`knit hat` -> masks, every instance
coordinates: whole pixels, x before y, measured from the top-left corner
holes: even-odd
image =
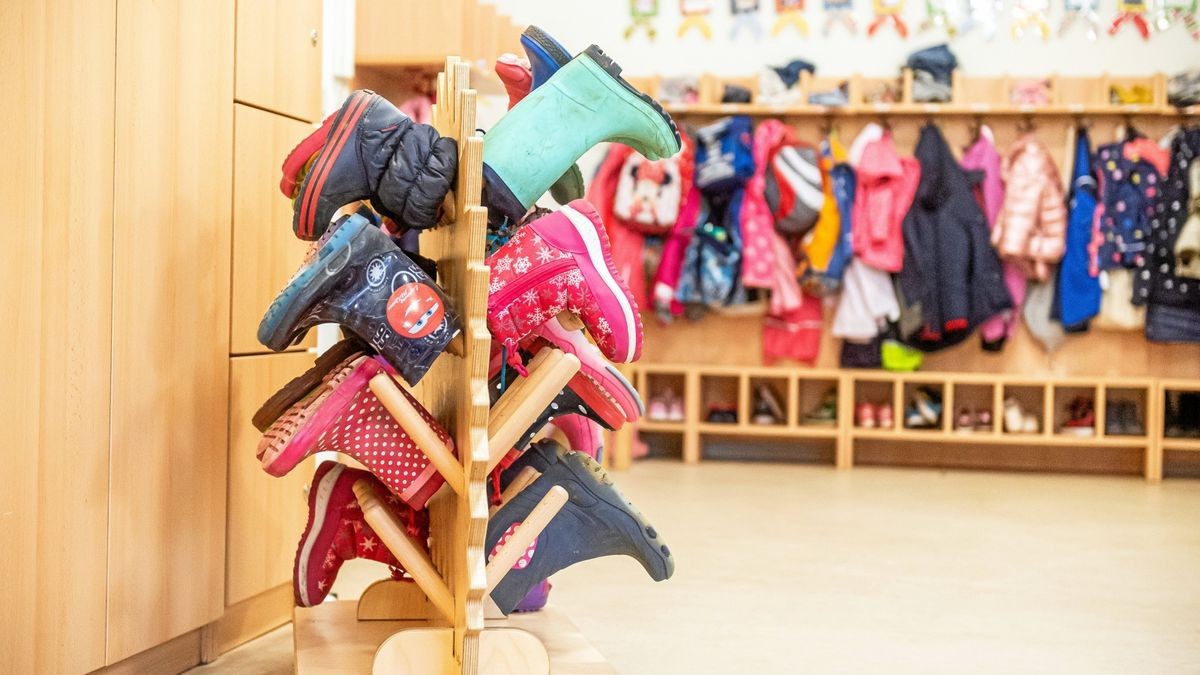
[[[785,235],[804,234],[815,226],[825,199],[822,175],[816,148],[804,145],[791,145],[780,148],[772,161],[771,170],[767,172],[764,188],[764,197],[776,220],[776,230]]]

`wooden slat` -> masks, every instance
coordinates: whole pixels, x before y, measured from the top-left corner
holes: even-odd
[[[118,3],[116,54],[115,230],[113,245],[113,328],[107,661],[114,662],[217,619],[223,611],[228,385],[230,252],[233,124],[234,1],[188,0],[176,3],[130,0]]]

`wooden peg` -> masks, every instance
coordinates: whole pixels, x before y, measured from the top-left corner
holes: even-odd
[[[528,365],[529,376],[516,380],[504,393],[491,411],[488,428],[490,458],[487,470],[492,471],[534,420],[548,407],[579,369],[580,365],[578,358],[555,349],[543,348]]]
[[[568,494],[562,486],[555,485],[550,489],[497,552],[486,567],[487,587],[489,592],[495,588],[541,532],[546,528],[568,499]]]
[[[490,507],[489,512],[489,516],[494,515],[500,508],[523,490],[541,474],[533,466],[525,466],[503,491],[500,500],[500,504]]]
[[[576,331],[584,329],[584,325],[581,319],[576,314],[565,311],[557,314],[557,319],[564,330],[571,331]]]
[[[444,478],[446,483],[458,494],[463,493],[465,479],[462,465],[450,449],[429,425],[386,372],[372,377],[369,385],[372,391]]]
[[[446,352],[461,358],[465,356],[465,338],[464,333],[460,331],[447,345],[445,349]]]
[[[364,518],[429,599],[435,608],[449,621],[455,621],[455,606],[454,597],[436,569],[427,552],[413,540],[379,499],[373,487],[363,479],[354,484],[353,488],[363,514]]]

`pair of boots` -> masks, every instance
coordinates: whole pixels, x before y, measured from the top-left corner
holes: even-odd
[[[533,27],[522,37],[534,66],[528,82],[533,89],[484,137],[484,201],[491,223],[519,223],[536,201],[595,144],[608,141],[626,143],[653,161],[679,152],[681,140],[673,121],[652,98],[644,95],[619,76],[622,68],[594,45],[575,57],[542,31]],[[457,148],[453,139],[441,138],[432,127],[415,123],[383,98],[367,90],[357,91],[312,134],[301,142],[285,159],[281,191],[295,201],[293,227],[300,239],[319,239],[340,207],[368,198],[375,209],[404,228],[425,229],[437,224],[441,203],[452,187],[457,169]]]

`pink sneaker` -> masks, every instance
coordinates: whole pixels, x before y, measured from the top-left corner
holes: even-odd
[[[488,326],[494,338],[507,346],[510,360],[518,360],[517,347],[519,342],[564,310],[578,314],[605,357],[614,362],[631,362],[638,359],[641,352],[642,328],[637,304],[612,261],[609,241],[598,213],[586,200],[576,200],[557,211],[519,228],[509,241],[487,259],[491,270],[488,303]]]
[[[369,388],[369,380],[377,374],[387,372],[377,358],[363,356],[343,367],[279,417],[265,433],[258,447],[258,456],[267,472],[275,476],[285,475],[301,461],[315,452],[334,451],[348,455],[364,465],[392,491],[414,509],[422,509],[444,480],[421,450],[417,447]],[[404,388],[400,386],[401,391],[448,446],[453,448],[453,440]]]
[[[582,453],[600,462],[603,451],[603,431],[599,424],[588,418],[578,414],[568,414],[552,418],[551,423],[563,432],[570,450]]]
[[[572,386],[589,405],[596,407],[598,403],[588,400],[591,396],[587,390],[591,389],[614,401],[621,409],[627,422],[636,422],[645,412],[640,396],[630,382],[604,358],[598,349],[587,340],[582,331],[568,331],[557,320],[547,321],[532,334],[554,347],[577,357],[581,364],[580,372],[575,377],[584,377],[591,381],[592,387]]]
[[[533,79],[529,62],[511,53],[506,53],[497,58],[494,68],[496,74],[501,81],[509,98],[509,110],[527,96],[533,88]]]
[[[428,515],[423,511],[415,511],[407,507],[370,473],[330,461],[322,463],[316,470],[308,496],[309,517],[297,549],[293,575],[295,602],[298,606],[309,607],[319,604],[325,599],[343,563],[347,560],[358,558],[373,560],[391,566],[393,578],[402,579],[403,570],[389,549],[383,544],[363,517],[352,487],[361,478],[373,484],[378,495],[395,515],[407,524],[408,532],[423,545],[428,540]]]

